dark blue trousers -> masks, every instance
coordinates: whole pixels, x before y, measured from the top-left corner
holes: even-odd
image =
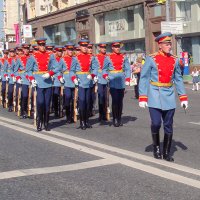
[[[90,110],[91,96],[91,88],[85,88],[79,87],[78,90],[78,103],[80,111]]]
[[[5,94],[6,86],[6,81],[2,81],[2,89],[1,93],[2,91],[2,96],[6,95]]]
[[[49,113],[50,108],[50,104],[52,93],[52,89],[51,87],[49,88],[37,88],[37,109],[38,115],[40,112],[45,113]]]
[[[55,112],[58,112],[58,110],[59,104],[58,106],[59,101],[60,91],[61,88],[59,87],[55,87],[54,85],[53,90],[53,103],[52,101],[53,107]]]
[[[107,87],[107,85],[105,84],[98,84],[98,100],[100,105],[105,105],[106,101]]]
[[[175,109],[167,110],[163,110],[155,108],[149,108],[149,111],[151,119],[151,130],[152,134],[155,134],[159,133],[159,129],[160,131],[162,121],[163,121],[164,133],[169,135],[173,134],[173,118],[175,113]]]
[[[8,105],[10,108],[13,104],[13,96],[14,84],[9,84],[8,89]]]
[[[124,90],[125,89],[120,89],[110,88],[110,92],[112,99],[112,110],[113,118],[121,118],[123,107]]]
[[[22,112],[24,115],[24,112],[27,112],[28,104],[28,96],[29,86],[27,85],[23,85],[22,83],[22,96],[21,97],[22,101],[21,99]]]
[[[73,102],[75,88],[65,87],[64,90],[65,106],[66,107],[70,106]]]

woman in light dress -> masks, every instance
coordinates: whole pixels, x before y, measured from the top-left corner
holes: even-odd
[[[192,90],[198,91],[199,89],[199,72],[195,66],[194,71],[193,70],[191,75],[193,79],[192,82],[193,80],[193,86]]]

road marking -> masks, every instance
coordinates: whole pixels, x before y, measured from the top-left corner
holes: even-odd
[[[136,162],[110,154],[106,153],[81,145],[76,144],[74,143],[59,139],[50,136],[39,134],[37,133],[20,127],[3,122],[0,122],[0,125],[16,131],[22,132],[24,134],[30,135],[39,138],[58,144],[78,150],[82,152],[83,152],[107,159],[115,163],[119,163],[126,166],[154,175],[160,177],[173,181],[181,183],[190,186],[200,189],[200,181],[189,178],[173,173],[162,170],[155,167],[154,167]]]
[[[117,162],[106,159],[103,159],[99,160],[91,161],[79,163],[68,165],[58,166],[41,168],[25,169],[15,170],[11,171],[3,172],[0,173],[0,180],[4,180],[6,179],[22,177],[26,176],[37,175],[41,175],[53,173],[58,173],[62,172],[75,171],[79,170],[92,168],[116,164],[116,163]]]
[[[189,123],[197,125],[200,125],[200,122],[187,122]]]
[[[67,139],[68,139],[85,144],[103,149],[117,153],[127,156],[137,159],[149,162],[167,167],[175,169],[181,171],[196,175],[200,176],[200,170],[177,164],[173,163],[169,163],[162,160],[155,160],[154,158],[130,151],[118,148],[103,144],[99,143],[73,136],[68,135],[54,131],[49,132],[47,133],[49,134],[61,137]],[[0,119],[13,123],[15,123],[28,128],[33,128],[33,126],[31,125],[20,122],[13,120],[11,120],[6,118],[0,117]]]
[[[67,131],[64,135],[64,133],[57,132],[55,131],[51,131],[47,133],[54,136],[56,136],[78,142],[105,150],[106,150],[123,155],[136,159],[148,162],[159,165],[174,169],[180,171],[187,173],[193,174],[199,176],[200,176],[200,170],[181,165],[174,163],[168,162],[161,160],[157,160],[152,157],[130,151],[115,147],[100,143],[85,139],[69,135],[66,135]],[[8,122],[13,123],[17,125],[20,125],[24,127],[31,128],[32,130],[33,126],[28,124],[27,124],[13,120],[6,118],[0,117],[0,120],[3,120]]]

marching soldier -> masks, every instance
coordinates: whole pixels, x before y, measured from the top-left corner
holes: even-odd
[[[50,54],[45,50],[46,38],[40,38],[35,41],[38,43],[39,50],[33,54],[30,59],[31,59],[31,62],[28,67],[27,71],[29,75],[29,80],[30,80],[33,87],[37,87],[37,131],[41,131],[43,122],[44,122],[44,126],[46,131],[49,131],[49,114],[50,104],[52,92],[52,80],[51,76],[58,72],[59,70],[58,65],[55,59],[55,57]]]
[[[1,65],[1,75],[2,87],[2,91],[1,90],[0,92],[2,92],[2,101],[3,109],[5,106],[5,101],[6,97],[5,99],[6,84],[6,79],[5,74],[7,74],[7,69],[5,64],[8,58],[9,51],[7,50],[3,50],[3,54],[4,54],[3,58],[2,58],[0,63]]]
[[[153,144],[153,154],[156,159],[161,159],[160,143],[159,130],[160,132],[161,123],[163,120],[164,131],[163,154],[163,158],[167,161],[174,161],[170,154],[171,145],[173,133],[173,118],[175,111],[176,106],[175,93],[175,87],[181,102],[181,107],[186,109],[188,106],[188,100],[187,96],[185,92],[183,81],[181,74],[180,64],[180,60],[175,56],[170,53],[171,51],[172,44],[171,40],[172,34],[167,32],[160,35],[154,40],[158,43],[159,51],[147,57],[144,65],[142,69],[141,74],[139,86],[139,106],[143,108],[147,106],[149,107],[150,116],[151,120],[151,129]]]
[[[78,95],[79,103],[78,101],[80,116],[80,128],[84,130],[87,128],[92,128],[92,127],[89,122],[90,107],[91,95],[91,88],[93,85],[93,79],[97,74],[97,62],[95,58],[91,55],[87,53],[87,47],[89,43],[89,41],[85,39],[83,39],[79,41],[80,49],[80,53],[75,57],[73,57],[71,70],[70,71],[70,76],[75,85],[79,85],[78,91]]]
[[[67,123],[72,123],[74,122],[73,117],[73,102],[75,86],[74,81],[73,83],[70,77],[69,72],[71,68],[73,56],[74,44],[73,44],[69,42],[65,46],[66,50],[65,55],[62,59],[61,63],[63,76],[60,76],[58,77],[61,83],[64,84],[64,95],[65,101],[66,119]]]
[[[102,75],[102,71],[105,59],[107,55],[106,54],[106,46],[108,46],[104,43],[101,43],[98,45],[99,49],[99,54],[96,55],[96,56],[98,63],[98,95],[99,113],[99,121],[101,122],[103,120],[107,120],[106,117],[106,103],[107,85],[107,80],[104,79]]]
[[[52,44],[47,44],[46,47],[46,51],[52,53],[53,53],[54,49],[54,45]]]
[[[16,80],[18,84],[22,86],[22,98],[21,102],[22,110],[21,108],[23,119],[27,118],[28,99],[28,92],[30,83],[28,79],[28,76],[26,72],[26,67],[29,63],[30,56],[29,52],[30,44],[28,44],[24,43],[23,45],[22,43],[22,47],[24,54],[22,56],[18,57],[16,65]]]
[[[60,76],[60,73],[56,73],[55,75],[54,73],[53,80],[53,103],[55,115],[55,117],[59,117],[58,111],[59,109],[59,99],[61,87],[61,83],[58,79],[58,76]],[[58,65],[56,66],[60,66],[60,64],[63,52],[63,47],[61,46],[55,46],[54,50],[55,52],[55,59]],[[61,104],[60,106],[62,106]]]
[[[80,52],[80,45],[78,44],[74,46],[74,56],[77,56]]]
[[[33,53],[38,52],[39,48],[38,45],[34,44],[33,46],[32,44],[33,52]]]
[[[8,90],[8,105],[9,107],[8,112],[12,112],[13,100],[13,96],[14,86],[15,80],[16,82],[14,75],[14,70],[16,62],[16,52],[15,48],[11,48],[10,50],[9,48],[9,56],[8,60],[5,61],[6,71],[8,73],[4,74],[4,76],[5,77],[7,82],[9,83]]]
[[[121,118],[123,106],[123,102],[125,86],[130,84],[130,74],[131,76],[130,64],[127,57],[124,54],[120,53],[121,43],[120,41],[116,41],[112,43],[112,53],[108,55],[105,59],[103,70],[103,76],[105,79],[109,81],[110,88],[110,92],[112,99],[112,105],[113,123],[114,127],[124,126],[123,125],[121,121]]]
[[[95,89],[96,83],[96,77],[94,77],[93,85],[91,89],[91,97],[90,112],[90,116],[95,116],[95,111],[96,97],[96,93]],[[91,43],[88,44],[87,53],[93,55],[91,56],[95,56],[93,54],[93,43],[89,42]]]

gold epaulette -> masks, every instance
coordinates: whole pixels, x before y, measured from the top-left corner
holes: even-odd
[[[157,52],[156,52],[152,54],[149,54],[149,57],[154,57],[159,53]]]
[[[179,57],[176,55],[171,54],[172,57],[176,59]]]

